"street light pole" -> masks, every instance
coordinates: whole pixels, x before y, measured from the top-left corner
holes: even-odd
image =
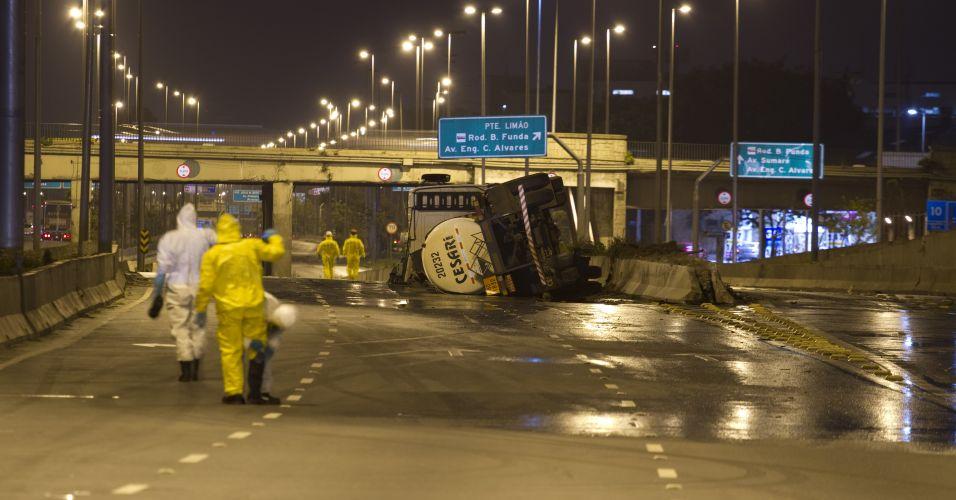
[[[676,19],[677,9],[672,7],[671,12],[670,55],[668,92],[669,90],[667,125],[667,161],[666,194],[665,237],[665,241],[672,241],[672,171],[673,126],[675,102],[675,64],[676,42]]]
[[[578,81],[577,72],[578,48],[578,39],[575,39],[573,43],[572,74],[571,122],[571,131],[572,133],[576,132],[577,85],[577,79]]]
[[[113,233],[113,201],[115,166],[114,121],[110,115],[107,103],[113,103],[113,89],[112,80],[113,76],[109,59],[113,51],[114,34],[113,29],[115,14],[113,0],[102,0],[102,9],[106,13],[102,22],[100,94],[101,109],[100,130],[99,177],[100,181],[98,239],[98,249],[100,253],[108,253],[112,251]]]
[[[0,195],[0,248],[17,254],[18,272],[22,265],[23,237],[23,205],[21,194],[24,184],[25,88],[24,71],[26,52],[26,22],[25,1],[7,0],[0,2],[0,45],[3,49],[0,53]]]
[[[35,49],[34,54],[35,58],[34,89],[34,129],[33,146],[34,150],[33,179],[34,184],[33,195],[33,224],[32,245],[34,251],[39,251],[41,246],[40,229],[40,222],[42,218],[42,156],[41,121],[42,115],[41,111],[42,51],[42,0],[37,0],[35,15]],[[86,34],[88,24],[84,26],[83,33],[84,45],[86,42]],[[88,11],[84,8],[81,15],[85,16]]]
[[[590,187],[591,181],[592,159],[593,125],[594,111],[593,107],[594,95],[595,73],[595,43],[593,42],[596,31],[596,4],[597,0],[592,0],[591,11],[591,27],[590,34],[592,42],[590,46],[590,57],[588,86],[587,119],[586,158],[586,165],[584,189],[584,211],[582,215],[579,219],[584,221],[583,227],[578,227],[579,231],[583,230],[585,239],[590,241],[590,225],[591,199]],[[582,189],[579,184],[579,191]]]
[[[733,263],[737,263],[738,223],[738,152],[737,152],[739,137],[739,71],[740,7],[740,0],[735,0],[735,21],[733,51],[733,99],[731,160],[730,164],[732,176],[732,252],[731,258]]]
[[[137,190],[136,194],[138,235],[142,236],[145,229],[145,198],[144,193],[145,189],[144,176],[145,157],[144,150],[144,136],[142,116],[142,106],[141,99],[137,99],[137,127],[138,131],[137,144]],[[138,58],[141,76],[145,76],[143,57],[143,0],[138,0]],[[145,254],[137,251],[137,269],[145,272]],[[139,95],[142,79],[137,79],[137,94]],[[166,223],[165,213],[162,224]],[[165,192],[164,194],[164,208],[165,206]]]
[[[552,133],[556,133],[557,109],[557,98],[558,90],[557,79],[559,44],[558,30],[559,26],[559,10],[560,0],[555,0],[555,14],[554,31],[553,54],[552,90],[551,130]]]
[[[656,144],[655,149],[656,159],[655,182],[656,195],[653,221],[654,225],[653,235],[655,243],[661,243],[662,207],[662,181],[663,159],[663,48],[664,14],[664,0],[659,0],[659,10],[657,48],[656,122]]]
[[[605,134],[610,134],[610,107],[611,85],[611,34],[612,28],[608,27],[606,31],[606,62],[605,75],[606,79],[605,100],[605,125],[604,123]],[[618,34],[624,33],[625,29],[621,23],[613,27],[613,31]]]
[[[884,132],[885,80],[886,39],[887,7],[887,0],[881,0],[881,7],[879,62],[878,107],[877,143],[877,219],[878,229],[877,242],[883,242],[884,224],[883,188],[884,152]]]
[[[84,72],[83,117],[81,145],[81,176],[78,239],[80,252],[82,252],[83,246],[90,238],[89,232],[90,226],[89,216],[90,212],[91,170],[91,137],[93,114],[94,57],[92,31],[86,31],[84,38]],[[92,18],[89,13],[93,9],[91,2],[87,2],[87,6],[85,10],[87,21],[87,29],[90,29]],[[108,64],[111,77],[113,74],[112,64]],[[117,60],[112,55],[107,54],[111,61]]]
[[[820,199],[819,194],[818,180],[820,171],[822,167],[821,141],[822,77],[822,46],[821,42],[822,32],[822,25],[821,0],[815,0],[813,69],[814,73],[813,100],[813,166],[811,184],[811,229],[812,233],[811,240],[811,261],[816,262],[819,256],[819,236],[818,232]]]

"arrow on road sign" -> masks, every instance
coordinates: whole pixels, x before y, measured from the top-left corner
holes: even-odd
[[[146,229],[142,229],[140,232],[140,244],[139,249],[140,253],[147,254],[151,238],[150,237],[150,232]]]
[[[532,139],[535,140],[541,140],[542,136],[541,132],[534,132],[532,135]]]

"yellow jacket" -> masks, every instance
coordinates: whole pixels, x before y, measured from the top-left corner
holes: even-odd
[[[364,244],[357,236],[351,236],[343,243],[342,252],[347,258],[353,258],[358,257],[363,258],[366,256]]]
[[[199,289],[196,299],[196,310],[204,313],[211,299],[216,299],[217,307],[223,309],[238,308],[261,307],[264,297],[262,282],[262,261],[275,262],[286,253],[281,236],[277,235],[271,236],[266,244],[261,238],[242,239],[238,221],[229,214],[222,214],[217,223],[217,243],[204,254],[201,264]]]
[[[341,252],[338,243],[330,236],[326,236],[324,240],[317,246],[317,253],[321,256],[331,258],[335,258],[339,256]]]

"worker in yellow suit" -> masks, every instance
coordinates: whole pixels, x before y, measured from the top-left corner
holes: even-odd
[[[326,231],[324,240],[318,245],[317,250],[318,255],[321,257],[323,265],[324,275],[325,279],[332,279],[334,275],[333,271],[336,258],[340,255],[341,252],[338,243],[333,239],[333,235],[331,231]]]
[[[356,229],[351,229],[349,238],[343,243],[342,252],[346,257],[347,261],[347,270],[349,280],[357,280],[358,278],[360,263],[360,259],[365,258],[366,254],[363,242],[358,238]]]
[[[261,393],[267,339],[262,278],[262,262],[275,262],[286,253],[282,238],[272,229],[265,231],[261,238],[242,238],[238,221],[229,214],[222,214],[217,223],[217,243],[204,254],[201,262],[199,286],[195,304],[197,314],[196,321],[202,327],[206,321],[206,311],[210,300],[215,299],[218,324],[216,335],[220,345],[224,391],[223,404],[244,404],[243,349],[248,349],[246,354],[249,361],[249,386],[248,403],[253,404],[264,404]]]

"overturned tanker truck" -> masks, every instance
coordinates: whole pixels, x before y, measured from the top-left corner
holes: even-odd
[[[443,174],[423,176],[423,185],[411,190],[408,203],[409,233],[405,254],[391,276],[392,284],[429,284],[442,291],[450,293],[527,296],[558,295],[582,295],[601,289],[593,280],[600,275],[600,269],[590,265],[588,257],[581,254],[576,239],[575,216],[570,194],[560,178],[541,173],[494,185],[451,185]]]

